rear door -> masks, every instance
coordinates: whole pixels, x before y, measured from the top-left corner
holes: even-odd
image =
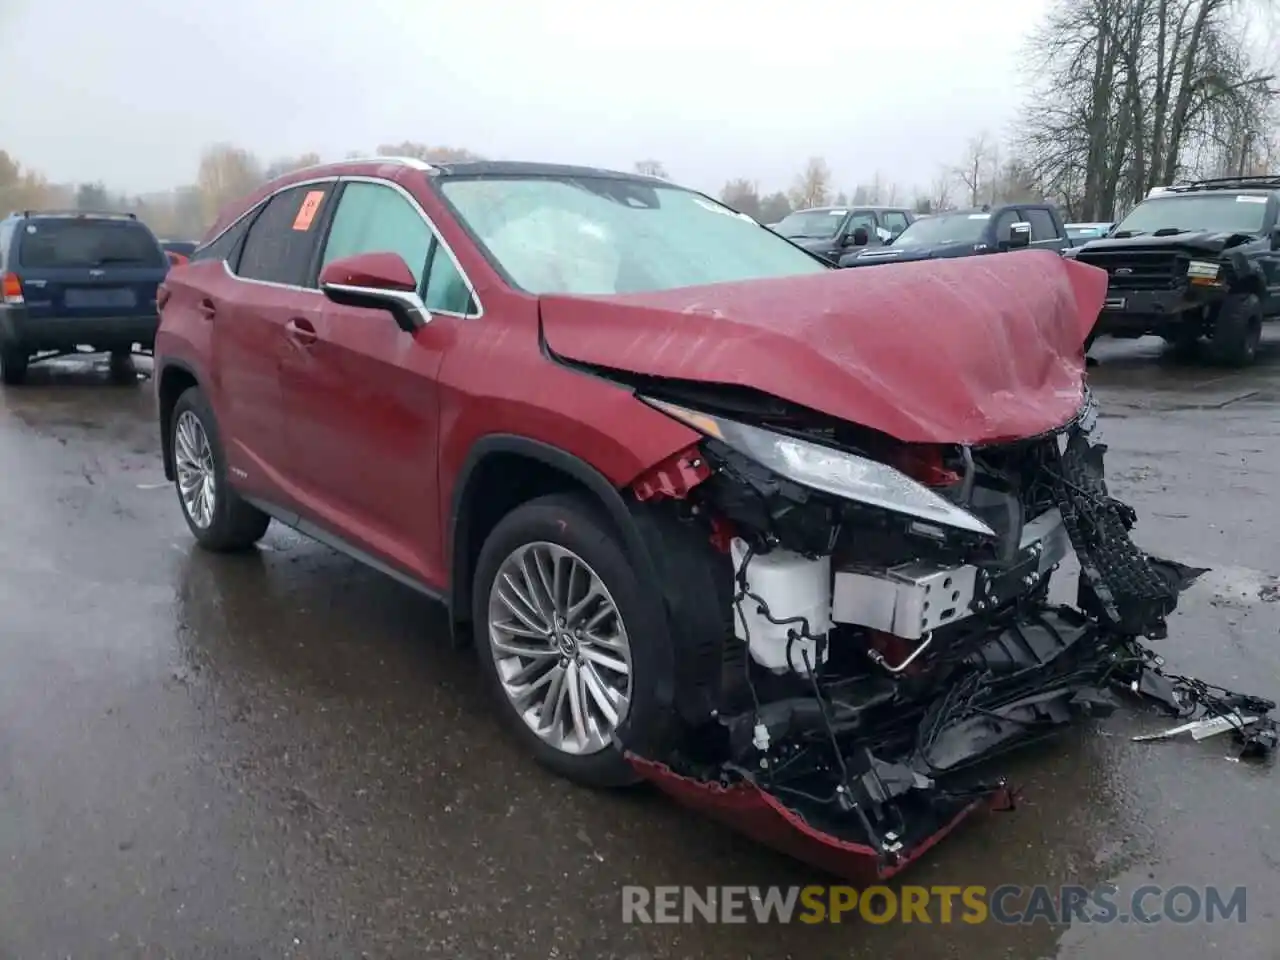
[[[238,252],[224,263],[235,279],[209,291],[201,308],[211,324],[214,375],[229,466],[238,488],[248,495],[257,494],[283,507],[292,504],[297,480],[296,468],[289,463],[284,438],[280,369],[288,350],[287,329],[314,324],[321,300],[318,291],[305,286],[316,249],[316,237],[329,213],[335,180],[301,184],[274,194],[252,223]]]
[[[70,217],[30,217],[17,228],[12,270],[21,278],[28,316],[36,320],[47,317],[94,319],[156,315],[156,289],[167,273],[169,261],[152,232],[133,218],[82,215]]]

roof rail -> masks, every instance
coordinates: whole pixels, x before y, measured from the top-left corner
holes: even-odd
[[[73,216],[103,218],[126,219],[137,220],[137,214],[130,212],[108,211],[97,211],[77,209],[43,209],[39,210],[24,210],[19,214],[24,217],[47,216]],[[13,215],[19,215],[16,211]]]
[[[417,170],[425,172],[434,169],[434,165],[419,158],[408,156],[393,155],[389,156],[376,155],[367,159],[375,161],[397,163],[405,165]]]
[[[1164,189],[1175,192],[1193,190],[1232,189],[1280,189],[1280,175],[1254,175],[1210,178],[1182,181]]]

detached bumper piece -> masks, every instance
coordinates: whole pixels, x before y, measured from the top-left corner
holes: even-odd
[[[1164,673],[1156,656],[1134,639],[1105,630],[1073,608],[1045,608],[1032,618],[1015,620],[995,632],[957,671],[953,685],[914,691],[910,682],[862,680],[824,685],[821,698],[776,701],[723,721],[734,760],[707,765],[685,755],[663,763],[631,755],[633,767],[670,797],[780,852],[857,883],[888,878],[906,868],[976,811],[1015,809],[1016,788],[989,772],[988,760],[1046,738],[1083,719],[1106,717],[1128,696],[1163,708],[1170,716],[1200,718],[1258,718],[1234,732],[1243,759],[1269,757],[1276,742],[1275,703]]]

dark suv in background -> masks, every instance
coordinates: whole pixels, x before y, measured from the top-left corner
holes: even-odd
[[[79,211],[23,211],[0,221],[0,277],[3,299],[0,303],[0,375],[6,385],[23,383],[31,359],[67,354],[82,348],[112,353],[113,365],[119,369],[137,344],[146,350],[152,349],[158,324],[157,287],[167,274],[170,262],[152,231],[131,214],[92,213]]]
[[[1109,272],[1108,296],[1090,339],[1103,334],[1129,339],[1151,334],[1161,336],[1181,352],[1191,354],[1206,337],[1218,361],[1239,367],[1253,362],[1261,339],[1261,324],[1280,315],[1280,176],[1202,180],[1155,190],[1123,218],[1107,237],[1087,242],[1067,255]]]
[[[1056,207],[1051,204],[1019,203],[942,213],[916,221],[887,247],[852,251],[838,261],[842,267],[904,262],[929,259],[964,257],[1026,248],[1062,251],[1069,245],[1065,226]]]
[[[834,262],[851,249],[862,245],[878,246],[891,242],[908,228],[917,218],[909,208],[883,206],[816,207],[797,211],[788,215],[772,227],[774,231],[807,250]]]

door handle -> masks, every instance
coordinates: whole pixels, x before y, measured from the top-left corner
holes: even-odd
[[[197,305],[197,312],[206,320],[213,320],[216,315],[216,307],[212,300],[206,298],[199,301]]]
[[[286,323],[286,330],[291,339],[303,346],[310,346],[317,342],[318,336],[314,326],[307,319],[294,317]]]

